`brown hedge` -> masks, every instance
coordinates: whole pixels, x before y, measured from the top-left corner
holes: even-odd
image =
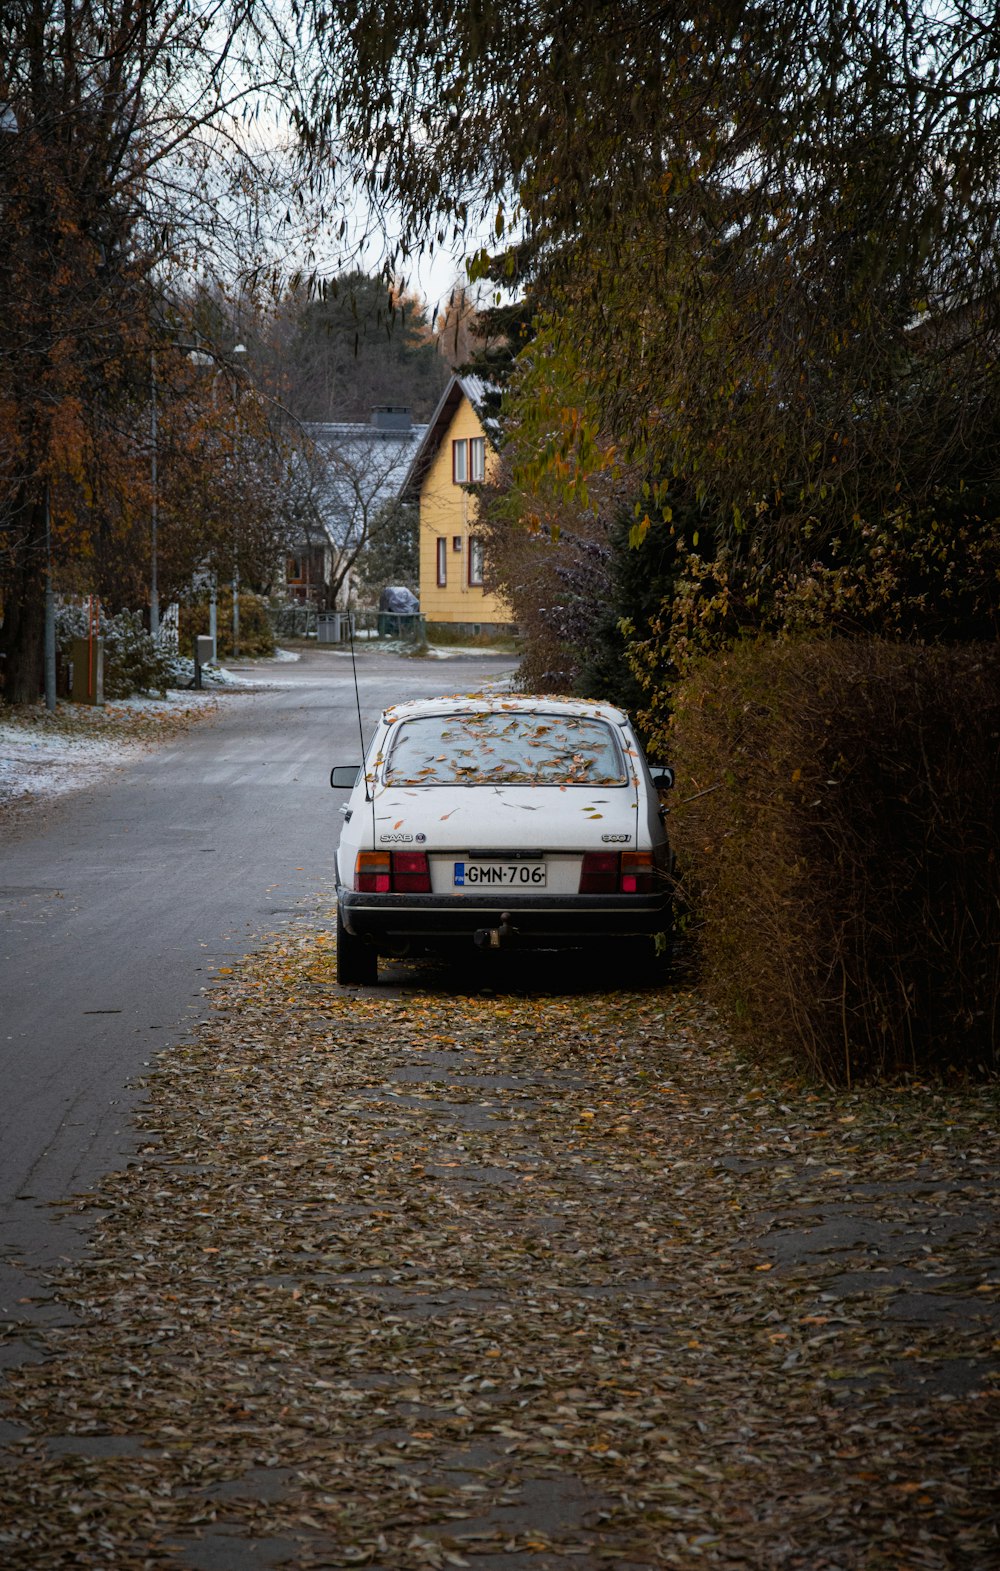
[[[261,596],[241,590],[239,597],[239,650],[241,658],[273,656],[275,649],[274,633],[266,600]],[[188,657],[193,654],[195,636],[208,633],[210,624],[209,601],[205,598],[181,605],[179,626],[180,652]],[[218,659],[223,660],[233,657],[232,625],[233,619],[232,593],[226,584],[219,589],[216,611],[216,644]]]
[[[703,663],[678,690],[672,730],[677,782],[670,824],[684,883],[697,922],[708,986],[732,1024],[761,1047],[804,1053],[815,1071],[832,1082],[906,1071],[997,1070],[1000,997],[1000,867],[998,863],[997,805],[1000,782],[1000,647],[921,648],[875,642],[817,641],[747,644]]]

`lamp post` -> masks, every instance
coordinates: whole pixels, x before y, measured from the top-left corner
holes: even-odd
[[[157,531],[157,420],[155,370],[155,352],[151,357],[153,379],[152,388],[152,486],[153,490],[152,523],[151,624],[151,631],[155,637],[159,624],[157,583],[156,537]],[[239,586],[237,549],[234,543],[234,559],[232,585],[233,605],[233,652],[238,654],[239,628]],[[213,569],[210,576],[209,593],[209,634],[215,652],[217,639],[217,571]],[[191,363],[199,367],[216,364],[219,357],[198,348],[187,348],[187,356]],[[214,410],[216,403],[216,384],[223,368],[220,364],[212,379],[211,400]],[[242,342],[235,345],[230,353],[234,356],[247,354],[246,346]],[[238,435],[238,418],[236,428]]]
[[[238,543],[234,541],[233,575],[232,582],[232,654],[235,659],[239,653],[239,583],[238,560]],[[241,342],[234,346],[232,352],[233,356],[246,354],[246,346]],[[236,449],[236,458],[238,463],[239,459],[238,437],[239,433],[238,404],[235,428],[237,438]]]

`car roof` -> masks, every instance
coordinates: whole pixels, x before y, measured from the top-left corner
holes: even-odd
[[[619,726],[631,723],[624,711],[612,705],[598,701],[557,695],[506,694],[463,694],[400,702],[383,710],[382,721],[389,725],[417,717],[443,715],[524,712],[536,714],[564,714],[597,719]]]

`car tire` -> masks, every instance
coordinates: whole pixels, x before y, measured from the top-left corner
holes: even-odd
[[[376,985],[378,978],[378,960],[377,951],[347,931],[338,908],[337,921],[336,972],[338,985]]]

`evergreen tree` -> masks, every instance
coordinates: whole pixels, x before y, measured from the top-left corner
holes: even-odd
[[[417,422],[429,418],[445,384],[447,372],[438,355],[422,301],[387,286],[384,279],[353,270],[334,278],[315,296],[299,288],[284,301],[272,338],[276,359],[286,382],[288,402],[298,418],[307,421],[366,421],[376,405],[408,406]]]

